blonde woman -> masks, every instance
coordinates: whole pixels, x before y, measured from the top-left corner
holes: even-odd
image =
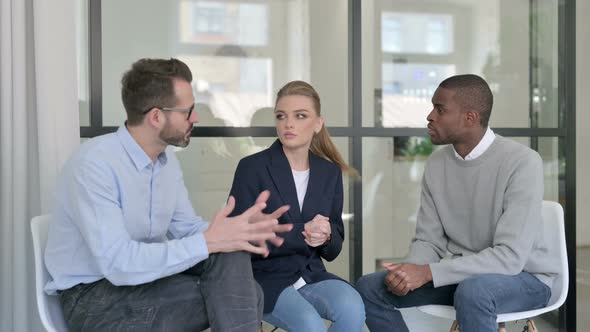
[[[346,164],[330,138],[320,114],[321,107],[319,95],[311,85],[302,81],[293,81],[281,88],[277,95],[274,113],[278,138],[270,148],[242,159],[237,167],[231,191],[237,202],[234,214],[238,214],[254,203],[261,191],[269,190],[271,194],[265,211],[273,211],[286,204],[291,208],[279,219],[279,223],[293,223],[293,231],[284,234],[285,241],[281,247],[270,246],[269,257],[252,256],[252,264],[255,278],[264,290],[264,320],[287,331],[326,331],[325,319],[332,322],[329,331],[362,331],[365,318],[364,306],[361,297],[351,285],[327,271],[322,260],[333,261],[341,251],[344,238],[344,229],[341,217],[343,204],[342,172],[351,173],[356,172]]]

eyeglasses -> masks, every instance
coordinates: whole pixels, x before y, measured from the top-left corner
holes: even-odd
[[[179,112],[188,113],[186,120],[188,121],[190,118],[195,107],[195,104],[193,104],[190,108],[186,109],[175,108],[161,107],[154,106],[149,108],[142,113],[142,114],[146,114],[150,112],[151,110],[155,108],[159,109],[163,111],[170,111]]]

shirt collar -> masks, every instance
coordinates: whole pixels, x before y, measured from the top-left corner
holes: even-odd
[[[489,126],[488,126],[484,135],[478,144],[468,155],[463,158],[459,155],[453,145],[453,150],[457,158],[464,160],[473,160],[481,156],[492,144],[495,138],[495,134],[494,133]]]
[[[151,165],[152,161],[145,151],[141,147],[135,140],[131,135],[125,125],[118,127],[117,135],[122,145],[132,160],[138,170],[141,170]],[[163,167],[167,161],[166,151],[163,151],[158,157],[158,161]]]

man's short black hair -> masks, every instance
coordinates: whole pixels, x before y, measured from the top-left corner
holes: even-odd
[[[122,90],[121,88],[122,99],[127,115],[127,123],[130,125],[137,125],[143,120],[146,110],[155,107],[173,107],[176,103],[176,99],[173,82],[174,79],[180,79],[188,82],[192,82],[192,73],[185,63],[177,59],[172,58],[168,60],[164,59],[152,59],[144,58],[133,63],[132,67],[122,76]]]
[[[463,74],[450,77],[441,82],[439,87],[455,91],[455,96],[456,100],[463,108],[476,111],[480,114],[480,123],[482,127],[487,128],[493,105],[493,96],[489,86],[485,80],[478,75],[470,74]]]

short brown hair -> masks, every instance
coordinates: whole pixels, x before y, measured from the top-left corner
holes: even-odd
[[[172,58],[168,60],[164,59],[154,59],[144,58],[133,63],[132,67],[122,76],[122,90],[121,88],[122,99],[127,115],[127,123],[130,125],[137,125],[143,120],[146,111],[153,107],[173,107],[176,102],[173,81],[175,79],[180,79],[188,82],[192,82],[192,73],[185,63],[177,59]]]

